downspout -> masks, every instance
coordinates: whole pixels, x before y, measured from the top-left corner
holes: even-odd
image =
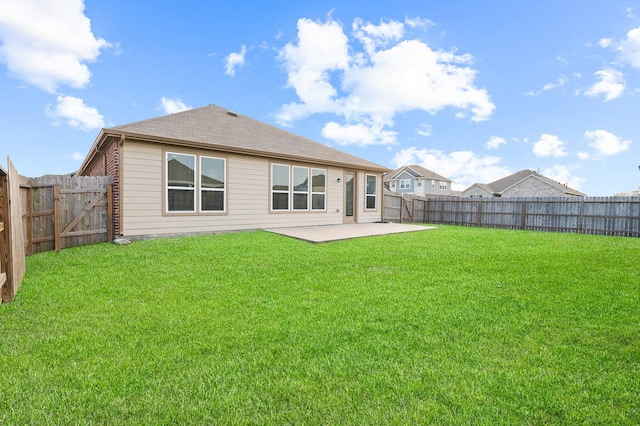
[[[382,191],[381,204],[381,213],[380,222],[384,223],[385,222],[384,215],[384,202],[385,196],[384,177],[389,173],[387,172],[382,172],[382,176],[381,187]]]

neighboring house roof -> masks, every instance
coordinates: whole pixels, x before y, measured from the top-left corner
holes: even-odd
[[[503,178],[487,184],[473,184],[481,187],[494,194],[501,194],[526,179],[532,176],[559,190],[563,191],[566,195],[579,196],[587,196],[583,193],[551,179],[539,174],[536,172],[531,170],[525,169]]]
[[[408,166],[403,166],[396,169],[387,174],[384,179],[386,181],[396,180],[405,171],[411,175],[415,178],[421,178],[433,179],[441,181],[451,182],[453,181],[430,170],[418,165],[406,165]]]
[[[199,148],[215,149],[223,151],[281,159],[300,161],[385,172],[388,168],[338,150],[270,125],[236,113],[215,105],[208,106],[114,127],[102,129],[80,169],[81,171],[90,164],[98,149],[101,142],[109,136],[128,137],[162,143]]]

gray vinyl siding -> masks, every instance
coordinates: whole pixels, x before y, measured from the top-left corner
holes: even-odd
[[[344,169],[337,167],[329,167],[316,164],[295,163],[278,160],[279,164],[299,165],[327,170],[325,211],[270,212],[270,162],[268,158],[165,146],[155,143],[149,143],[127,140],[122,148],[121,218],[121,234],[126,237],[173,235],[298,226],[343,224],[343,191]],[[165,178],[163,174],[166,151],[180,153],[221,157],[226,159],[226,212],[213,214],[192,214],[164,213]],[[365,171],[358,171],[357,222],[373,222],[381,219],[382,173],[368,173],[377,175],[378,194],[376,211],[364,210],[364,197]]]

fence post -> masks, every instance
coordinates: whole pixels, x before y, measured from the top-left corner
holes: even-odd
[[[54,188],[54,248],[56,252],[60,252],[60,229],[61,225],[60,220],[61,222],[60,205],[60,186],[56,185]]]
[[[25,250],[27,255],[33,255],[33,246],[32,242],[33,238],[33,219],[32,215],[33,211],[33,188],[29,187],[28,186],[26,194],[26,213],[24,217],[26,220],[26,234],[27,232],[26,241],[26,245]]]
[[[113,230],[113,184],[109,183],[107,186],[107,228],[108,240],[109,242],[114,239]],[[382,209],[382,219],[384,222],[384,204],[383,202]],[[384,202],[384,190],[382,198]]]
[[[521,219],[521,229],[523,229],[524,230],[526,226],[526,218],[527,202],[525,201],[524,200],[522,204]]]
[[[478,202],[477,219],[477,226],[482,227],[482,201],[480,201]]]

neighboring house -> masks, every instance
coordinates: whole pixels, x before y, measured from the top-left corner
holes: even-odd
[[[523,170],[488,184],[482,184],[476,183],[471,186],[462,192],[462,197],[553,197],[574,196],[583,197],[587,195],[563,184],[541,175],[534,171],[530,170]]]
[[[409,165],[398,168],[387,174],[384,178],[385,187],[390,191],[398,193],[409,194],[420,196],[436,195],[443,196],[448,196],[453,195],[451,180],[430,170],[418,165]]]
[[[157,118],[101,130],[79,171],[79,175],[109,175],[113,177],[114,235],[130,238],[216,232],[220,231],[381,221],[382,217],[382,177],[387,168],[216,106],[211,105]]]

